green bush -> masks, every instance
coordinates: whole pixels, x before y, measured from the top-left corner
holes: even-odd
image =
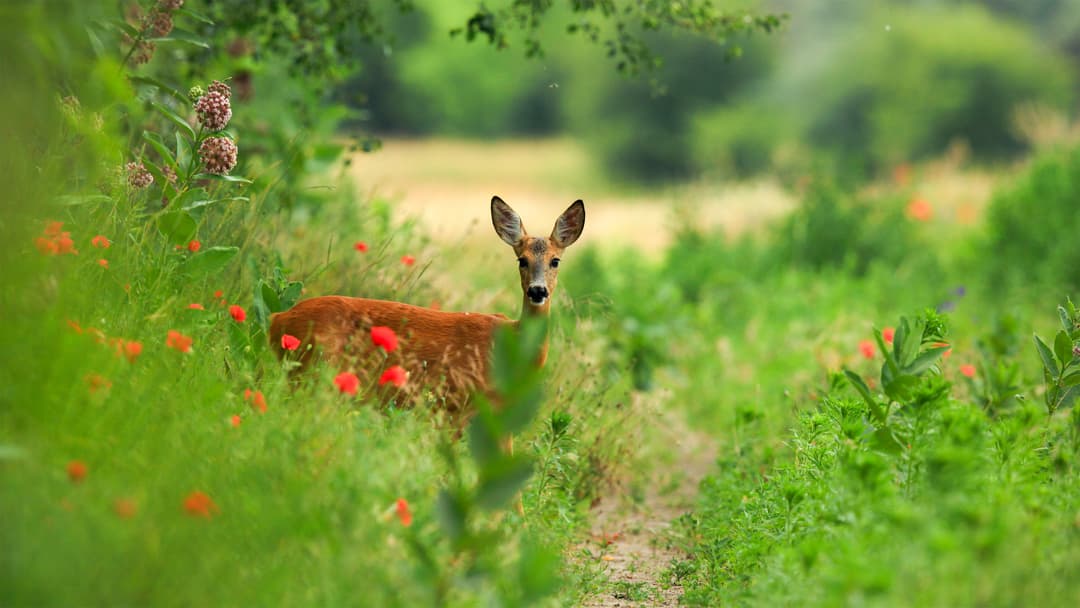
[[[1071,71],[1064,59],[1045,48],[1020,26],[997,20],[983,10],[969,7],[894,11],[873,20],[882,29],[871,32],[859,28],[860,33],[840,45],[834,60],[816,82],[814,95],[810,97],[806,135],[811,143],[860,164],[860,170],[873,172],[890,164],[937,154],[955,140],[967,141],[975,158],[983,160],[1005,159],[1025,150],[1025,143],[1013,132],[1013,111],[1021,104],[1035,102],[1062,109],[1070,102]]]
[[[1080,214],[1076,205],[1080,198],[1080,146],[1070,150],[1050,152],[1037,159],[1022,177],[1012,186],[996,193],[990,204],[987,217],[988,235],[981,261],[993,282],[1004,281],[1016,284],[1029,284],[1036,279],[1055,285],[1064,292],[1080,287],[1080,244],[1076,241],[1080,232]]]

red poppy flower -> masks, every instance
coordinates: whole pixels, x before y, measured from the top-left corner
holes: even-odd
[[[301,341],[297,337],[287,334],[283,334],[281,341],[281,345],[284,350],[293,351],[300,347]]]
[[[47,223],[43,231],[46,236],[58,236],[61,232],[63,227],[63,223],[58,221],[52,221]]]
[[[112,386],[112,382],[98,374],[89,374],[83,378],[88,385],[88,389],[91,394],[94,394],[103,389],[108,391]]]
[[[873,359],[875,354],[875,345],[873,341],[869,340],[863,340],[859,342],[859,350],[864,357],[868,359]]]
[[[368,250],[368,246],[364,241],[359,241],[354,244],[355,250],[361,253],[366,253]]]
[[[407,373],[405,369],[400,366],[396,365],[384,371],[379,380],[379,385],[384,385],[388,383],[391,383],[400,388],[406,384],[407,378]]]
[[[198,252],[201,248],[201,243],[197,240],[193,240],[188,243],[187,248],[190,252],[194,253]]]
[[[396,513],[403,526],[407,527],[411,525],[413,517],[409,508],[407,501],[403,498],[398,498],[396,502]]]
[[[230,422],[231,426],[235,428],[240,426],[241,422],[241,417],[238,415],[234,415],[230,418]]]
[[[192,303],[188,305],[188,308],[194,310],[205,310],[203,306],[199,303]]]
[[[223,291],[221,290],[216,290],[214,293],[214,297],[217,298],[222,298],[223,296]]]
[[[57,249],[57,254],[78,254],[78,251],[74,249],[74,242],[71,238],[69,232],[64,232],[54,239]]]
[[[184,353],[191,353],[193,338],[184,335],[176,330],[167,330],[166,346]]]
[[[409,266],[413,266],[416,260],[414,256],[410,255],[404,255],[401,257],[401,261],[404,265]]]
[[[912,219],[921,222],[927,222],[932,218],[933,212],[930,203],[923,199],[919,198],[914,198],[909,203],[906,209],[907,215]]]
[[[108,260],[103,258],[104,259],[99,259],[97,263],[102,267],[107,269],[109,267],[109,263]]]
[[[354,374],[350,372],[343,372],[334,377],[334,382],[341,393],[347,393],[353,395],[357,393],[359,382],[359,378]]]
[[[976,374],[976,367],[971,364],[964,364],[959,367],[960,373],[965,376],[969,378],[973,378]]]
[[[373,326],[370,333],[373,343],[377,346],[382,348],[388,353],[392,352],[397,349],[398,343],[397,337],[395,333],[391,328],[384,326]]]
[[[246,389],[244,399],[246,401],[250,400],[253,409],[255,409],[261,413],[265,413],[267,410],[267,406],[265,398],[261,391],[253,391],[250,389]]]
[[[895,332],[894,328],[887,327],[882,330],[882,336],[884,341],[889,344],[893,343]]]
[[[195,517],[210,518],[219,512],[218,507],[208,495],[200,491],[193,491],[187,496],[183,502],[183,506],[186,512],[191,516]]]
[[[35,246],[42,254],[49,255],[56,255],[58,252],[58,247],[55,241],[51,239],[43,237],[37,237],[35,240]]]
[[[141,343],[137,341],[122,341],[118,346],[118,352],[128,359],[128,361],[134,363],[141,354],[143,348]]]
[[[123,519],[131,519],[137,514],[137,505],[132,499],[120,498],[115,501],[113,507],[117,516]]]
[[[97,235],[91,239],[91,243],[93,247],[105,249],[109,248],[111,244],[110,240],[106,237],[102,235]]]
[[[87,464],[79,460],[71,460],[67,466],[67,473],[70,480],[75,483],[79,483],[86,477],[88,470]]]
[[[244,322],[246,319],[246,313],[244,309],[238,305],[231,305],[229,308],[229,313],[236,322]]]

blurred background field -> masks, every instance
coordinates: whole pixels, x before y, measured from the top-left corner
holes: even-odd
[[[256,3],[240,0],[13,3],[0,7],[0,46],[12,83],[0,100],[0,163],[7,171],[0,220],[0,313],[8,322],[0,355],[0,594],[1,605],[767,605],[1078,605],[1080,586],[1072,572],[1080,552],[1080,319],[1071,303],[1080,287],[1080,5],[1069,0],[600,2],[352,2]],[[529,417],[516,445],[530,475],[500,479],[471,432],[455,437],[433,392],[339,391],[327,366],[294,386],[266,342],[267,317],[301,298],[334,293],[397,300],[445,309],[519,313],[514,256],[489,228],[488,201],[498,193],[540,234],[573,199],[585,199],[588,217],[582,240],[566,253],[555,303],[543,405]],[[230,117],[212,129],[196,107],[214,80],[228,83]],[[199,150],[211,136],[236,142],[236,165],[220,176]],[[644,529],[664,496],[693,497],[670,525]],[[717,454],[707,471],[687,470],[686,450]],[[615,531],[596,512],[624,511]],[[520,513],[505,498],[521,488]],[[634,550],[621,534],[647,537]]]

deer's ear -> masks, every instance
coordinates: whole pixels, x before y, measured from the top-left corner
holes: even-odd
[[[526,235],[524,227],[518,214],[498,196],[494,196],[491,201],[491,213],[494,229],[503,241],[512,246],[516,246]]]
[[[585,222],[585,210],[583,201],[579,199],[569,206],[556,221],[550,238],[560,247],[565,248],[574,243],[580,236],[583,230]]]

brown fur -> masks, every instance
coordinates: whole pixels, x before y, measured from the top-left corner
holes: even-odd
[[[490,374],[492,339],[497,328],[504,325],[517,326],[518,322],[500,314],[444,312],[398,302],[341,296],[322,296],[301,301],[288,311],[271,315],[270,342],[280,358],[293,358],[299,362],[298,372],[310,368],[318,355],[339,369],[355,372],[366,386],[370,386],[387,366],[402,365],[409,373],[409,390],[431,389],[444,399],[450,413],[464,412],[470,395],[478,391],[490,393]],[[522,316],[548,316],[556,282],[557,266],[551,263],[579,236],[584,224],[584,207],[578,200],[560,216],[550,237],[529,237],[515,212],[496,196],[492,201],[493,224],[500,237],[512,246],[519,260],[523,301]],[[388,326],[398,334],[399,348],[382,360],[371,340],[372,326]],[[541,275],[549,293],[541,305],[532,303],[527,293],[530,284],[537,284]],[[280,342],[285,333],[300,338],[301,346],[293,353],[285,352]],[[545,337],[537,362],[542,366],[546,361],[548,345]]]

